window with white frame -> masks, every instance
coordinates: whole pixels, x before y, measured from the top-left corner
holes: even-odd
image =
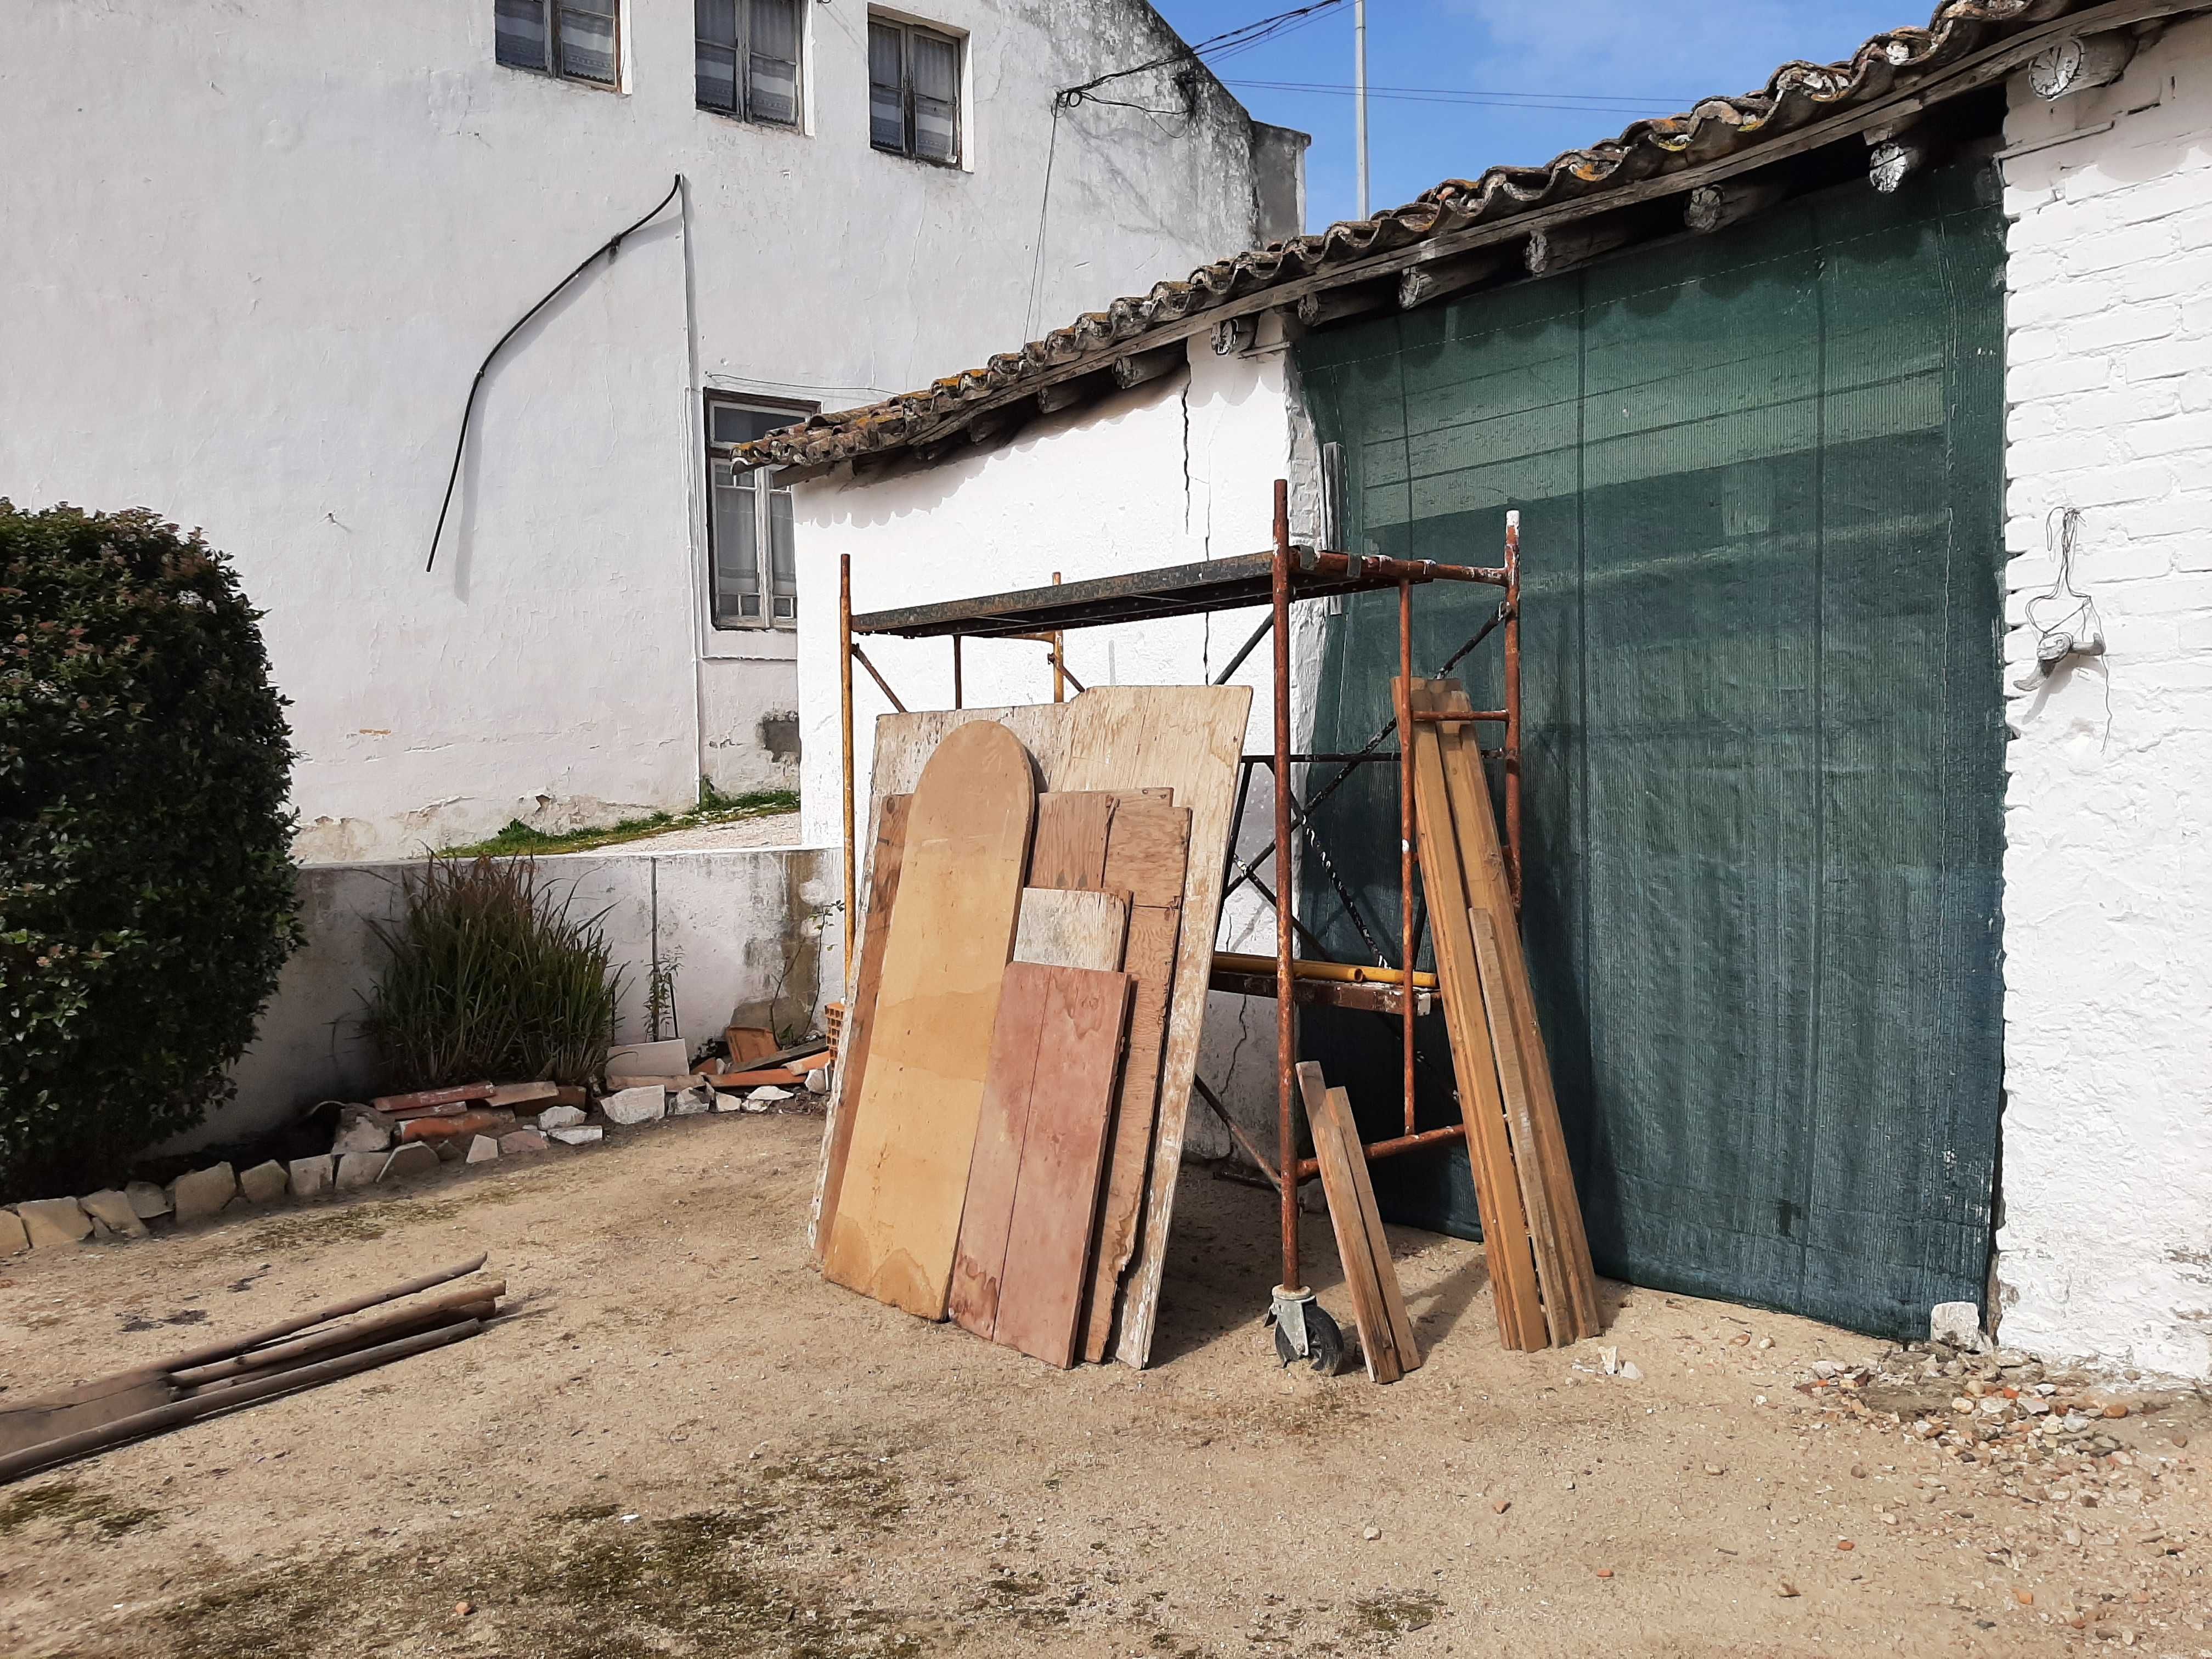
[[[710,393],[706,400],[707,455],[709,483],[710,607],[712,626],[722,629],[795,625],[797,597],[793,531],[793,495],[789,484],[779,484],[777,468],[744,468],[734,461],[732,447],[800,421],[814,411],[811,405],[776,404]]]
[[[617,85],[619,76],[619,0],[494,0],[497,63],[501,64],[609,88]]]
[[[959,161],[962,131],[960,100],[961,44],[956,38],[922,26],[872,15],[868,26],[871,143],[879,149],[939,164],[955,164]]]
[[[698,106],[758,123],[795,126],[800,120],[801,0],[695,0],[696,100]]]

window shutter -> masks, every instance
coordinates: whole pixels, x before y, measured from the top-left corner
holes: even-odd
[[[718,626],[758,622],[763,616],[753,474],[719,459],[713,464],[714,582],[713,598],[714,621]]]
[[[796,596],[793,494],[788,487],[769,489],[768,499],[769,520],[769,586],[773,621],[795,620]]]
[[[495,0],[495,58],[500,64],[540,71],[549,69],[545,0]]]
[[[750,0],[750,76],[746,112],[755,120],[787,125],[795,124],[799,118],[799,23],[797,0]]]
[[[903,78],[903,32],[894,27],[871,21],[869,29],[871,142],[875,147],[903,153],[907,150]]]
[[[737,0],[695,0],[696,100],[699,106],[732,112],[739,111],[737,66]]]
[[[927,160],[947,163],[957,159],[958,144],[958,46],[954,41],[916,31],[910,36],[914,106],[914,155]]]

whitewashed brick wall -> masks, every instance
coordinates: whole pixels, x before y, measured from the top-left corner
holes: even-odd
[[[2010,729],[2005,874],[2006,1085],[1996,1294],[2002,1340],[2010,1345],[2160,1374],[2212,1376],[2212,19],[2181,24],[2142,51],[2117,84],[2047,105],[2014,83],[2007,146],[2081,135],[2007,160],[2007,703]],[[2045,524],[2066,507],[2081,509],[2075,577],[2100,611],[2107,649],[2022,690],[2038,648],[2026,606],[2054,580]]]

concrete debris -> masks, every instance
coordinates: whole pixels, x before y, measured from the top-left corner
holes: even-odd
[[[437,1153],[428,1146],[417,1142],[400,1146],[388,1156],[379,1180],[396,1180],[408,1178],[436,1171],[440,1162]]]
[[[1631,1360],[1621,1364],[1619,1374],[1623,1380],[1630,1382],[1638,1382],[1643,1380],[1643,1374],[1639,1367]]]
[[[738,1112],[747,1109],[749,1109],[742,1097],[734,1093],[716,1091],[713,1109],[717,1113],[727,1114]]]
[[[584,1123],[586,1115],[585,1111],[577,1107],[560,1103],[540,1111],[536,1119],[536,1127],[549,1132],[556,1129],[574,1127]]]
[[[336,1154],[384,1152],[391,1146],[396,1127],[394,1121],[364,1105],[349,1105],[340,1109],[339,1126],[331,1150]]]
[[[225,1163],[181,1176],[169,1188],[169,1196],[177,1220],[182,1224],[217,1214],[237,1192],[237,1182],[231,1164]]]
[[[133,1181],[126,1183],[124,1193],[134,1212],[142,1219],[149,1221],[172,1213],[172,1206],[162,1188],[150,1182]]]
[[[612,1123],[623,1126],[633,1126],[657,1120],[665,1115],[666,1108],[666,1091],[657,1085],[625,1090],[603,1097],[598,1103],[599,1110]]]
[[[804,1086],[808,1091],[817,1094],[828,1094],[831,1086],[831,1070],[828,1067],[817,1067],[805,1073]]]
[[[148,1236],[149,1230],[137,1212],[124,1193],[112,1189],[105,1189],[78,1200],[85,1212],[106,1229],[125,1237],[136,1238]]]
[[[749,1091],[748,1098],[753,1101],[771,1103],[787,1100],[793,1097],[793,1091],[775,1085],[765,1085]]]
[[[549,1132],[551,1139],[570,1146],[579,1146],[597,1142],[603,1138],[604,1132],[598,1125],[556,1128]]]
[[[501,1155],[509,1156],[547,1152],[549,1144],[545,1134],[535,1129],[520,1129],[500,1137],[497,1143]]]
[[[468,1146],[464,1161],[470,1165],[497,1160],[501,1154],[501,1149],[498,1142],[488,1136],[479,1134],[473,1138]]]
[[[1601,1370],[1606,1376],[1617,1375],[1620,1368],[1618,1346],[1604,1346],[1600,1347],[1599,1353]]]
[[[0,1210],[0,1258],[21,1253],[29,1249],[27,1231],[19,1217],[12,1210]]]
[[[334,1182],[336,1159],[330,1154],[293,1160],[288,1168],[295,1197],[315,1196],[331,1190]]]
[[[290,1187],[289,1173],[283,1164],[271,1160],[242,1172],[238,1178],[239,1189],[249,1201],[258,1204],[269,1202],[287,1195]]]
[[[1930,1340],[1977,1352],[1984,1346],[1978,1306],[1973,1302],[1956,1301],[1933,1305],[1930,1310]]]
[[[669,1115],[677,1116],[697,1115],[710,1112],[714,1107],[716,1092],[709,1085],[684,1089],[673,1096],[669,1103]]]
[[[334,1177],[336,1190],[347,1191],[366,1187],[377,1182],[382,1175],[387,1155],[380,1152],[356,1152],[337,1156]]]
[[[25,1201],[17,1206],[17,1213],[27,1235],[29,1247],[34,1250],[77,1243],[91,1234],[94,1222],[74,1197]]]

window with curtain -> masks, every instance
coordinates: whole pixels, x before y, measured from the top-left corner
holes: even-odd
[[[796,125],[799,120],[800,0],[695,0],[696,97],[698,106],[764,125]]]
[[[620,63],[618,0],[495,0],[495,60],[503,65],[609,88],[617,85]]]
[[[711,621],[717,629],[795,625],[797,600],[792,491],[788,484],[778,484],[775,468],[747,469],[736,465],[732,448],[806,418],[812,406],[763,404],[709,393],[706,404],[707,459],[710,489]]]
[[[872,17],[869,27],[871,142],[874,148],[939,164],[955,164],[959,159],[961,139],[960,82],[960,42],[950,36],[915,25]]]

